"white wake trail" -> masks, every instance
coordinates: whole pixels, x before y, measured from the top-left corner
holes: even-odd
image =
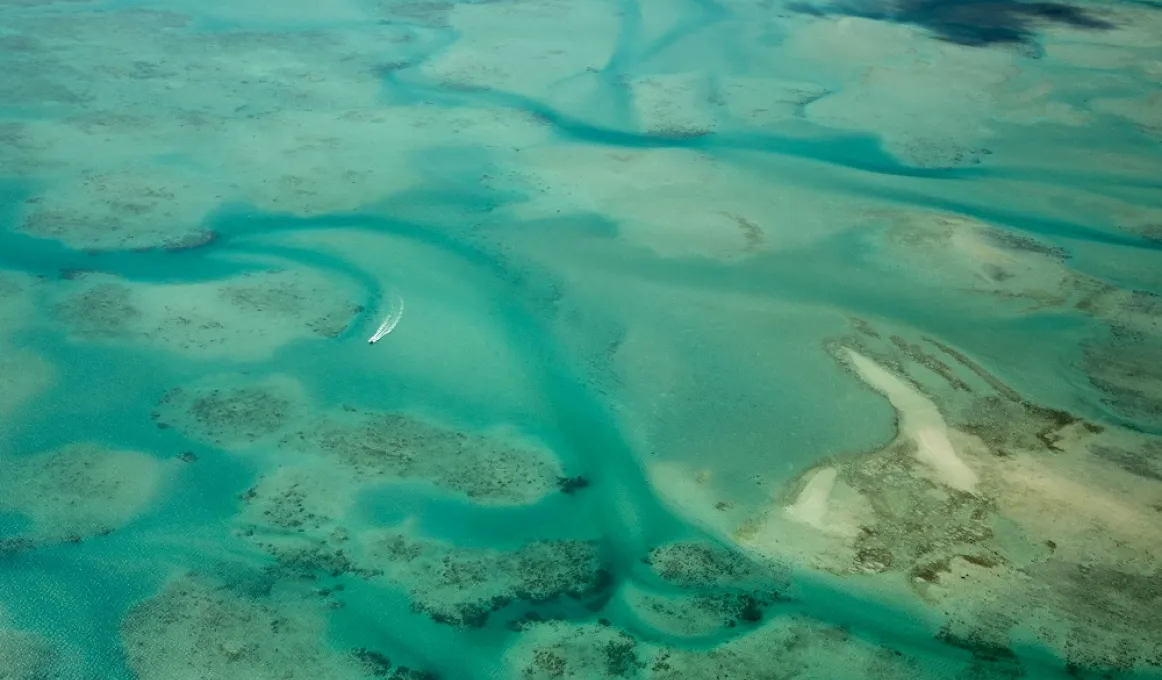
[[[373,335],[369,339],[369,344],[373,344],[394,330],[402,317],[404,309],[404,302],[402,298],[399,298],[397,306],[384,320]]]

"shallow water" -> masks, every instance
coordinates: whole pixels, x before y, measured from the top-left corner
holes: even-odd
[[[405,679],[1142,678],[1162,676],[1162,520],[1162,9],[1155,3],[618,1],[39,2],[0,2],[0,679]],[[400,322],[373,346],[366,341],[402,301]]]

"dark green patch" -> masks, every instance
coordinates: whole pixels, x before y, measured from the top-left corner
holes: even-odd
[[[755,598],[748,596],[742,596],[740,599],[740,606],[737,617],[743,621],[752,623],[761,621],[763,617],[763,612],[759,602]]]
[[[1044,243],[1029,237],[1006,230],[989,228],[979,232],[992,244],[1007,250],[1026,252],[1043,255],[1060,260],[1067,260],[1071,255],[1064,249]]]
[[[591,484],[585,477],[581,476],[567,478],[563,476],[557,480],[558,487],[562,493],[571,495],[577,491],[587,487]]]
[[[949,559],[944,559],[936,561],[917,565],[910,570],[909,575],[913,578],[917,578],[930,583],[936,583],[939,579],[941,574],[950,572]]]
[[[552,651],[546,650],[537,650],[534,654],[532,665],[535,670],[538,670],[554,678],[564,676],[567,669],[567,664],[566,659]],[[532,677],[534,674],[526,670],[525,677]]]
[[[608,675],[614,677],[623,677],[640,667],[645,665],[639,662],[636,652],[636,641],[622,634],[619,639],[606,644],[604,651],[605,664]]]
[[[972,564],[986,568],[991,568],[999,566],[1000,562],[993,556],[974,554],[964,554],[959,557]]]
[[[937,639],[946,644],[969,652],[975,660],[990,662],[1019,663],[1018,658],[1014,652],[1006,646],[985,640],[980,635],[961,636],[953,633],[950,626],[946,624],[937,635]]]
[[[968,385],[954,372],[950,366],[941,361],[933,355],[927,352],[919,344],[911,344],[898,335],[894,335],[889,339],[895,347],[918,363],[928,368],[945,379],[952,388],[962,391],[971,391]]]
[[[360,648],[351,652],[372,677],[379,678],[387,678],[391,680],[438,680],[438,676],[431,672],[412,669],[406,666],[393,667],[391,660],[385,654],[364,648]]]
[[[1108,461],[1133,474],[1147,479],[1162,480],[1162,445],[1151,443],[1138,452],[1130,451],[1110,446],[1094,445],[1090,447],[1090,451],[1098,457]]]

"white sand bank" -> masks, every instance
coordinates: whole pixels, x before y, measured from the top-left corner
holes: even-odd
[[[790,519],[824,530],[829,499],[837,477],[837,470],[832,467],[825,467],[814,472],[793,504],[785,509],[785,513]]]
[[[977,474],[959,458],[949,438],[948,427],[934,404],[916,390],[870,359],[848,348],[846,352],[851,365],[868,385],[885,395],[899,414],[900,436],[911,439],[917,445],[916,458],[930,468],[941,482],[948,486],[962,491],[973,492],[979,480]]]

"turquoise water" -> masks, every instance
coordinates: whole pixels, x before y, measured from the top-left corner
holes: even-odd
[[[1162,259],[1162,16],[1156,3],[611,1],[46,2],[0,2],[0,680],[512,679],[1147,678],[1162,674]]]

